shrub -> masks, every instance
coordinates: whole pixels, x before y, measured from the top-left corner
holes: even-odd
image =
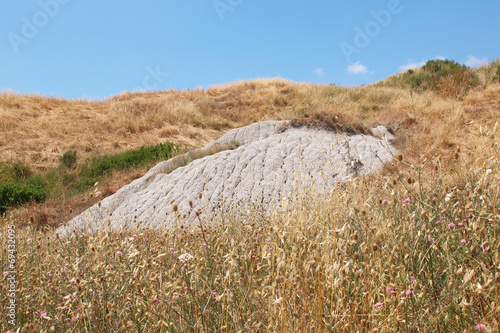
[[[76,164],[77,156],[77,152],[73,150],[69,150],[62,155],[61,160],[61,165],[62,165],[68,168],[74,168]]]
[[[391,86],[400,86],[404,88],[410,88],[418,92],[427,90],[431,90],[444,97],[460,97],[466,94],[469,89],[479,84],[479,78],[476,73],[466,66],[458,63],[452,60],[429,60],[421,69],[417,70],[410,69],[401,75],[401,77],[390,80],[387,84]]]
[[[13,207],[34,201],[38,202],[42,201],[46,198],[47,194],[44,189],[41,178],[37,177],[25,184],[8,183],[0,184],[0,213],[4,213],[8,207]]]

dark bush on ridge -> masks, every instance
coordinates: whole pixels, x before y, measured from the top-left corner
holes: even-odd
[[[389,81],[380,84],[394,87],[409,88],[417,92],[422,92],[426,90],[431,90],[443,97],[448,97],[459,98],[463,96],[473,87],[479,85],[479,77],[472,69],[464,65],[458,63],[453,60],[428,60],[425,65],[418,69],[410,69],[400,75],[392,77]]]

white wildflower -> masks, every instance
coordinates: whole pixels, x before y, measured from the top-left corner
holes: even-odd
[[[188,261],[193,259],[193,256],[191,254],[187,253],[180,255],[178,258],[180,261],[184,263]]]

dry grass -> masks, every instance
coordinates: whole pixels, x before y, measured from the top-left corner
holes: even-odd
[[[420,117],[423,144],[440,142],[439,137],[450,131],[449,142],[459,139],[467,130],[462,123],[465,108],[471,109],[471,102],[440,98],[431,93],[411,96],[407,91],[395,88],[363,87],[354,88],[296,83],[280,79],[262,79],[249,82],[237,82],[233,84],[213,87],[207,90],[154,92],[133,94],[125,93],[101,102],[78,100],[67,100],[37,96],[30,96],[7,93],[0,94],[0,116],[2,120],[0,127],[0,160],[23,162],[40,171],[58,166],[60,156],[67,150],[76,150],[82,160],[94,155],[117,153],[142,146],[157,144],[168,140],[181,145],[196,147],[203,146],[221,136],[230,129],[263,120],[276,119],[290,119],[304,115],[340,115],[366,127],[376,124],[388,125],[395,131],[399,130],[402,138],[415,131],[415,117]],[[485,90],[477,90],[471,93],[467,99],[491,99],[486,96],[498,84],[492,84]]]
[[[124,94],[102,102],[72,101],[11,94],[0,95],[1,133],[1,160],[21,160],[42,170],[55,166],[65,149],[76,149],[79,155],[110,153],[167,140],[198,147],[222,135],[226,130],[260,120],[296,118],[316,127],[336,116],[359,130],[383,123],[395,132],[402,160],[395,159],[380,174],[346,183],[326,198],[304,192],[291,199],[287,213],[261,212],[235,205],[223,207],[216,221],[200,217],[203,228],[183,226],[171,231],[141,230],[129,235],[104,231],[99,236],[73,235],[68,241],[36,227],[44,223],[34,220],[25,228],[16,228],[17,327],[23,327],[22,331],[115,332],[133,331],[170,332],[188,331],[199,332],[392,332],[472,332],[481,323],[491,332],[499,331],[500,239],[500,152],[496,122],[500,117],[500,84],[494,82],[470,92],[463,100],[441,98],[430,92],[414,94],[395,88],[369,86],[353,88],[295,83],[279,79],[240,82],[196,91]],[[0,282],[0,303],[7,303],[8,273]],[[9,219],[2,221],[0,237],[7,240]],[[55,214],[50,203],[41,209],[45,215]],[[1,329],[14,331],[2,317]],[[328,127],[338,130],[339,122],[333,121]],[[2,249],[1,260],[6,261],[7,252]]]
[[[144,230],[126,234],[103,232],[95,236],[73,234],[69,240],[28,228],[17,230],[17,288],[18,324],[24,331],[103,332],[143,331],[148,332],[388,332],[471,332],[482,323],[491,333],[499,329],[500,243],[498,237],[500,230],[500,143],[488,132],[482,132],[480,140],[491,147],[479,153],[484,159],[472,161],[459,154],[454,172],[436,156],[432,161],[439,167],[424,171],[396,161],[394,173],[352,181],[325,197],[315,195],[314,191],[291,197],[287,213],[263,212],[236,205],[222,207],[218,220],[208,220],[199,214],[201,226],[181,227],[170,231]],[[1,237],[7,239],[8,230],[3,227]],[[4,305],[8,300],[3,292],[0,299]],[[193,211],[200,209],[193,203]]]

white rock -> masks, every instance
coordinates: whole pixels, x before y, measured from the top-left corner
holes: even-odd
[[[60,228],[59,233],[68,235],[72,230],[90,232],[102,229],[109,223],[109,229],[121,230],[134,229],[138,221],[142,221],[141,227],[164,228],[176,223],[176,218],[172,208],[174,203],[180,207],[178,213],[185,214],[192,211],[188,222],[196,222],[193,212],[202,207],[204,219],[209,217],[218,205],[226,206],[234,203],[255,205],[262,209],[279,209],[285,201],[298,191],[313,187],[318,191],[325,192],[334,188],[336,183],[354,177],[371,173],[380,168],[383,162],[391,160],[395,152],[389,144],[395,137],[384,128],[380,126],[371,131],[377,136],[336,134],[330,131],[316,130],[301,128],[290,128],[281,133],[277,132],[283,122],[277,121],[267,121],[232,130],[218,140],[200,150],[211,149],[214,145],[238,141],[241,145],[237,149],[224,151],[194,161],[167,174],[163,173],[173,161],[160,162],[144,176],[123,187],[113,195],[102,200],[101,206],[95,205]],[[193,202],[195,208],[190,208],[189,201]],[[197,197],[202,192],[202,199]]]

